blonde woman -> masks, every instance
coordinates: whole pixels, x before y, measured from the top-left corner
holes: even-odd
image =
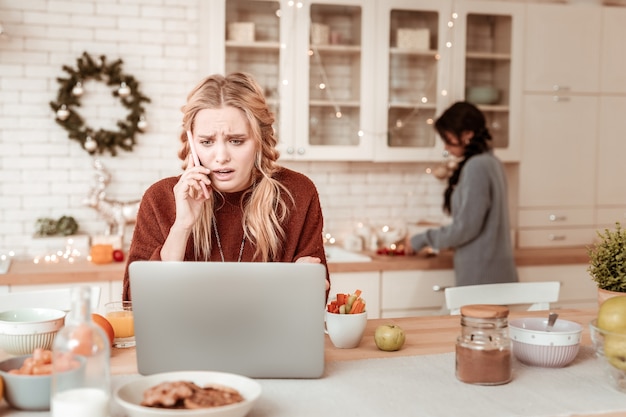
[[[304,175],[280,166],[277,162],[279,155],[273,128],[274,118],[268,107],[261,89],[249,74],[234,73],[227,76],[213,75],[203,80],[189,93],[186,104],[183,108],[183,128],[180,138],[182,144],[178,153],[184,172],[179,176],[162,179],[148,188],[141,201],[124,278],[124,300],[131,300],[127,265],[138,260],[237,262],[309,262],[326,264],[322,236],[323,218],[317,191],[313,183]],[[193,150],[197,154],[199,165],[195,164]],[[326,291],[330,286],[327,273]]]

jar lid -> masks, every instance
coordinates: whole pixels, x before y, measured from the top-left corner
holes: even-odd
[[[466,317],[483,318],[506,318],[509,313],[509,309],[507,306],[499,305],[476,304],[472,305],[466,305],[461,307],[460,311],[462,316]]]

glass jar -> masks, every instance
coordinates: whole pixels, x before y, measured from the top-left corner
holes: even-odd
[[[58,333],[54,340],[52,352],[51,413],[51,417],[108,417],[110,413],[110,341],[102,328],[93,322],[91,308],[91,288],[87,286],[81,286],[72,289],[72,308],[65,320],[65,325]]]
[[[456,377],[462,382],[481,385],[498,385],[508,383],[512,378],[511,355],[511,344],[508,334],[508,316],[509,310],[506,306],[488,305],[468,305],[461,308],[461,335],[457,338],[456,349]]]

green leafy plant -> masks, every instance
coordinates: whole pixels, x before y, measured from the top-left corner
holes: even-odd
[[[594,245],[588,248],[588,253],[590,261],[588,271],[599,288],[606,290],[620,292],[626,292],[626,230],[622,228],[620,223],[616,221],[616,226],[615,230],[604,229],[603,233],[599,231],[597,232],[599,239]]]

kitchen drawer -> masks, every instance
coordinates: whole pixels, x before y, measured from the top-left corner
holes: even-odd
[[[518,215],[518,223],[519,227],[555,227],[586,226],[594,225],[594,211],[592,208],[584,209],[560,208],[556,209],[520,209]]]
[[[547,247],[558,247],[585,246],[592,243],[596,235],[596,230],[592,227],[587,228],[567,228],[561,229],[555,228],[551,228],[532,230],[518,230],[518,248]]]
[[[626,228],[626,207],[616,207],[606,208],[600,207],[596,209],[596,219],[595,223],[598,228],[602,229],[607,228],[611,229],[615,227],[615,222],[621,222]]]
[[[444,309],[445,305],[444,293],[441,289],[455,285],[455,278],[453,269],[435,270],[383,271],[381,275],[382,280],[381,307],[383,317],[397,317],[411,315],[438,314]]]

